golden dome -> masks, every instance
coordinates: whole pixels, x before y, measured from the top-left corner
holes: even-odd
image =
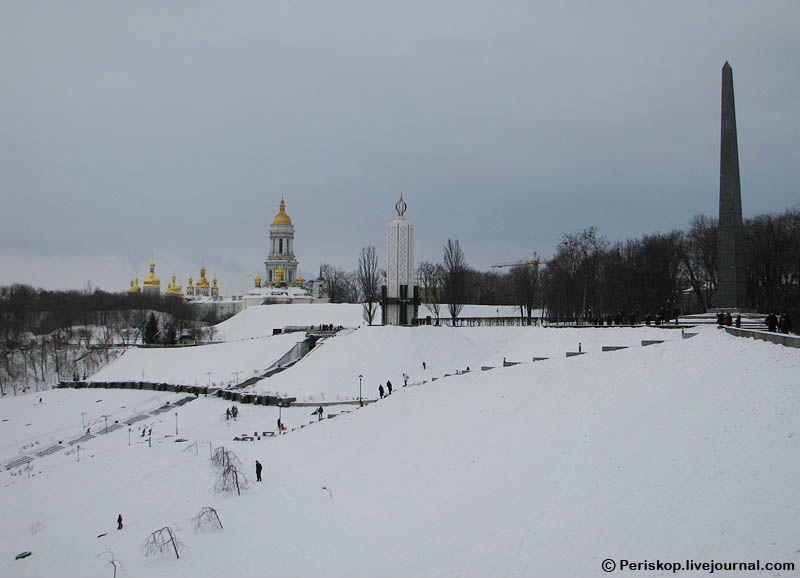
[[[182,287],[176,283],[176,277],[177,276],[173,275],[171,281],[168,285],[168,288],[164,295],[183,297]]]
[[[260,288],[262,280],[259,274],[254,279],[254,285],[256,288]]]
[[[193,286],[193,278],[190,276],[188,280],[187,290],[189,291],[193,291],[194,287]]]
[[[203,265],[201,268],[201,275],[196,284],[197,289],[209,289],[209,282],[206,277],[206,271]]]
[[[280,209],[273,220],[272,225],[291,225],[292,221],[285,211],[285,203],[283,198],[280,203]]]
[[[143,282],[144,287],[160,287],[160,280],[156,277],[154,273],[155,268],[155,264],[152,260],[149,266],[150,272],[147,278]]]

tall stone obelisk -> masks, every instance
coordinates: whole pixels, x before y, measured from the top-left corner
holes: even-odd
[[[382,287],[382,325],[409,325],[416,316],[419,300],[417,291],[414,284],[415,276],[413,250],[414,230],[413,226],[404,216],[407,206],[401,195],[400,200],[394,205],[398,217],[387,224],[387,245],[388,251],[387,274],[387,285]]]
[[[719,269],[717,295],[717,308],[736,309],[744,307],[746,293],[745,270],[745,259],[737,136],[732,69],[727,60],[722,69],[721,108],[721,140],[718,247],[718,265]]]

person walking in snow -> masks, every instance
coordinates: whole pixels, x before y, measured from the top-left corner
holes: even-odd
[[[117,529],[120,530],[123,528],[123,518],[121,514],[119,514],[118,517],[117,522],[118,526]]]
[[[387,380],[387,385],[388,395],[391,395],[392,391],[392,385],[390,380]]]
[[[230,420],[231,416],[231,413],[230,408],[226,408],[226,420]]]
[[[262,480],[261,476],[262,468],[262,464],[257,460],[256,459],[255,466],[257,482],[261,482]]]
[[[409,377],[406,373],[403,373],[402,375],[404,382],[403,387],[406,387]]]
[[[323,407],[321,406],[320,405],[316,411],[318,416],[318,421],[321,421],[323,414]]]
[[[424,361],[423,360],[422,365],[423,370],[426,370],[426,362]]]
[[[383,386],[379,384],[379,389],[378,387],[380,398],[383,398],[384,396],[384,390]]]

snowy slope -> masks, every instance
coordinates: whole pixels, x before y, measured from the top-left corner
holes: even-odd
[[[362,306],[358,304],[275,304],[250,307],[245,309],[229,319],[215,326],[216,332],[213,339],[220,341],[231,341],[272,335],[274,329],[292,325],[297,326],[305,326],[325,324],[341,325],[347,327],[355,327],[362,324]]]
[[[338,335],[319,344],[299,363],[285,371],[258,382],[251,389],[260,393],[279,393],[294,396],[301,400],[331,401],[358,398],[359,374],[363,375],[362,381],[363,397],[371,399],[378,396],[377,386],[391,380],[395,387],[401,387],[403,372],[412,376],[411,383],[465,369],[472,361],[484,358],[487,351],[472,343],[463,333],[448,327],[421,327],[415,328],[372,326],[366,326],[352,332]],[[422,370],[422,361],[426,362],[427,370]]]
[[[416,383],[465,370],[480,370],[482,365],[502,367],[504,357],[509,361],[531,362],[533,357],[565,357],[566,351],[577,351],[579,346],[588,353],[601,351],[603,345],[640,347],[642,340],[672,340],[681,338],[680,331],[654,328],[552,329],[533,327],[493,327],[459,328],[424,326],[416,328],[366,326],[352,332],[338,335],[322,342],[296,365],[283,372],[260,381],[250,389],[255,392],[295,396],[302,400],[330,401],[355,399],[358,395],[358,374],[363,375],[362,386],[364,398],[376,398],[378,385],[390,380],[395,387],[402,384],[402,373],[409,374],[409,383]],[[421,368],[424,360],[426,369]]]
[[[191,385],[226,384],[236,382],[235,372],[239,372],[238,382],[262,373],[284,354],[305,337],[303,333],[297,333],[191,347],[169,348],[138,348],[129,350],[117,360],[90,377],[89,381],[107,382],[120,381],[144,381]]]
[[[112,571],[103,552],[111,550],[130,576],[603,576],[602,559],[797,561],[800,478],[800,393],[797,387],[800,351],[729,336],[710,327],[695,338],[613,352],[590,354],[453,377],[399,390],[388,399],[272,440],[233,443],[232,432],[259,429],[275,421],[275,408],[244,405],[239,423],[226,422],[222,400],[201,397],[180,409],[181,435],[193,440],[224,444],[236,451],[250,473],[255,458],[265,464],[265,481],[240,496],[213,494],[207,446],[199,445],[197,455],[162,434],[152,448],[140,443],[127,446],[127,432],[117,432],[89,441],[92,458],[53,455],[39,461],[32,478],[0,474],[0,576],[108,576]],[[138,548],[150,532],[170,523],[185,544],[180,558],[143,558]],[[205,504],[217,507],[226,529],[219,533],[193,533],[190,520]],[[113,528],[120,511],[127,522],[122,532]],[[17,562],[12,557],[25,549],[34,554]],[[169,431],[168,413],[158,430]],[[82,401],[64,413],[74,415]]]

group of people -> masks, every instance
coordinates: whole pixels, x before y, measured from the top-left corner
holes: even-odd
[[[719,312],[717,315],[717,324],[720,326],[732,326],[734,323],[732,318],[729,312]],[[735,326],[740,329],[741,326],[741,315],[737,314],[735,321]]]
[[[393,390],[393,386],[390,380],[387,380],[385,389],[383,384],[379,384],[378,389],[379,394],[380,398],[384,398],[386,396],[391,394]],[[409,375],[405,373],[402,373],[403,383],[403,387],[406,387],[408,385]],[[422,367],[423,371],[427,369],[427,365],[425,361],[422,361]],[[469,369],[467,367],[467,372]]]
[[[791,319],[784,310],[779,319],[772,311],[765,319],[765,323],[770,332],[775,332],[779,329],[781,333],[788,334],[792,328]]]
[[[378,389],[380,398],[384,398],[385,395],[391,395],[392,391],[392,384],[390,380],[387,380],[386,385],[386,390],[384,390],[383,384],[379,384]]]
[[[340,325],[326,324],[319,324],[318,326],[320,331],[340,331],[343,327]]]
[[[234,419],[235,420],[238,416],[239,411],[237,407],[234,405],[230,408],[226,408],[226,420]]]

